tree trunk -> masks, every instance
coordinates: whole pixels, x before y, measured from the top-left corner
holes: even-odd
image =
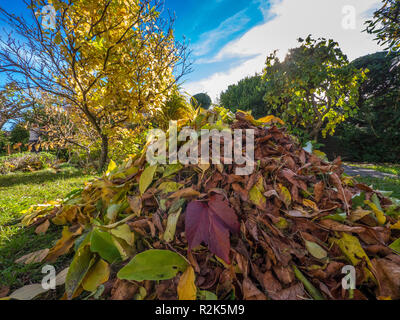
[[[102,135],[101,138],[102,143],[101,144],[101,151],[99,167],[99,171],[103,172],[108,161],[108,137],[104,135]]]

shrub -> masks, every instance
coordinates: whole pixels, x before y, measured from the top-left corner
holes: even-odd
[[[19,153],[8,156],[0,157],[0,174],[6,174],[11,172],[20,171],[34,171],[43,169],[48,167],[54,164],[56,160],[56,156],[50,153],[44,152],[39,153]]]

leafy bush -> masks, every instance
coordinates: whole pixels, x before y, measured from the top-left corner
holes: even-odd
[[[0,154],[5,153],[6,151],[6,147],[9,143],[10,145],[9,137],[7,136],[5,131],[0,130]]]
[[[34,171],[43,169],[50,166],[56,162],[56,156],[50,153],[44,152],[39,153],[19,153],[8,156],[0,157],[0,174],[6,174],[11,172],[20,171]]]
[[[400,146],[398,142],[400,138],[400,102],[399,98],[400,78],[400,67],[394,68],[392,62],[396,59],[394,54],[387,55],[387,52],[380,52],[375,54],[364,56],[351,63],[357,68],[366,68],[370,71],[367,74],[367,79],[362,85],[360,89],[359,112],[337,128],[336,132],[334,137],[323,141],[326,147],[323,151],[328,153],[332,158],[336,155],[341,155],[345,160],[363,162],[399,162],[400,156]]]
[[[23,145],[28,143],[29,137],[29,131],[22,125],[24,124],[18,124],[14,126],[10,134],[10,140],[11,144],[13,144],[22,143]]]

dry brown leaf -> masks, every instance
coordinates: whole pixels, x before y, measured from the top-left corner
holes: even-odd
[[[23,256],[16,260],[15,259],[15,263],[23,263],[27,265],[28,264],[39,263],[43,261],[46,257],[48,254],[50,250],[48,249],[44,249],[42,250],[36,251]]]
[[[45,234],[47,231],[50,225],[50,223],[48,219],[46,221],[41,224],[35,229],[35,233],[38,234]]]
[[[246,300],[267,300],[267,298],[252,282],[249,278],[245,278],[242,285],[243,287],[243,299]]]

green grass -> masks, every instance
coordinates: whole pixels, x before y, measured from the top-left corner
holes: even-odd
[[[374,164],[356,163],[346,163],[346,165],[363,168],[370,169],[381,172],[400,176],[400,164]]]
[[[372,185],[375,190],[389,191],[393,191],[392,197],[399,199],[400,199],[400,179],[390,178],[387,177],[383,179],[374,178],[370,177],[356,177],[356,181],[362,182],[368,185]]]
[[[61,199],[68,193],[77,188],[82,186],[84,182],[89,180],[93,176],[84,174],[78,169],[67,167],[57,171],[50,169],[29,173],[23,173],[19,172],[0,176],[0,286],[4,285],[15,288],[28,284],[38,282],[44,276],[41,272],[41,264],[24,265],[14,264],[16,259],[31,252],[51,247],[60,236],[60,228],[52,226],[45,235],[36,235],[33,228],[22,228],[18,225],[6,225],[21,216],[21,211],[27,209],[32,205],[38,204],[57,199]],[[57,272],[67,263],[70,257],[59,258],[55,265]]]

